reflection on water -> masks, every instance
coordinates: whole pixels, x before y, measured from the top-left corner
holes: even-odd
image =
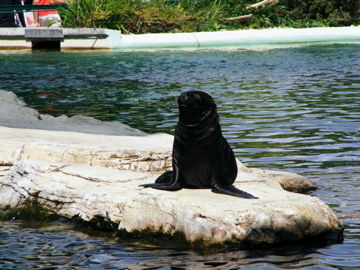
[[[177,119],[176,97],[183,91],[196,89],[206,91],[214,97],[218,105],[224,134],[233,147],[236,154],[246,165],[274,169],[289,170],[303,174],[315,181],[319,188],[314,194],[329,204],[346,225],[344,244],[321,247],[290,247],[266,250],[216,252],[209,255],[202,255],[190,250],[156,249],[140,245],[134,246],[108,239],[87,236],[73,230],[65,224],[34,229],[19,227],[18,223],[0,222],[0,268],[29,265],[31,269],[43,265],[62,266],[64,270],[75,266],[87,268],[144,268],[169,269],[169,264],[175,267],[227,269],[245,267],[272,269],[356,269],[360,268],[360,122],[360,51],[357,45],[329,45],[258,52],[241,51],[163,52],[130,53],[112,52],[82,52],[30,53],[7,55],[0,55],[0,88],[16,92],[29,105],[52,115],[65,115],[85,114],[102,120],[119,121],[149,132],[173,132]]]
[[[318,247],[290,246],[276,247],[269,249],[233,250],[204,254],[189,250],[179,250],[148,246],[143,244],[131,245],[122,244],[110,238],[89,236],[73,230],[71,226],[64,223],[51,224],[38,228],[27,228],[16,222],[0,222],[0,269],[7,269],[69,269],[169,269],[173,267],[177,269],[237,269],[241,268],[286,269],[303,269],[309,267],[309,269],[359,269],[359,254],[360,250],[356,236],[359,232],[360,222],[348,221],[354,233],[347,234],[344,244]]]

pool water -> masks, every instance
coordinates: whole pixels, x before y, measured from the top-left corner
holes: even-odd
[[[202,90],[212,95],[217,103],[224,136],[228,139],[237,157],[248,166],[296,172],[311,178],[319,188],[311,193],[328,203],[345,225],[344,240],[343,244],[305,246],[301,245],[247,250],[222,250],[205,253],[194,250],[165,247],[146,242],[128,242],[109,236],[98,236],[85,233],[62,220],[49,222],[40,226],[29,225],[16,219],[0,222],[0,269],[75,269],[188,269],[244,269],[248,268],[273,269],[360,269],[360,46],[343,44],[257,51],[232,50],[206,51],[129,52],[106,51],[88,52],[0,52],[0,89],[13,91],[30,106],[50,115],[69,115],[82,114],[108,121],[119,121],[150,133],[161,132],[173,133],[177,120],[176,98],[182,92],[188,90]]]

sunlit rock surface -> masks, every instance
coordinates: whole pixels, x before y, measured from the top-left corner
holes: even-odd
[[[0,127],[0,209],[29,207],[29,201],[35,202],[43,208],[69,218],[79,218],[85,221],[99,219],[116,224],[119,230],[125,230],[130,233],[146,230],[156,233],[160,232],[172,235],[179,232],[190,243],[205,246],[228,243],[255,244],[306,240],[315,237],[341,239],[343,227],[329,207],[317,198],[288,191],[302,192],[314,188],[313,183],[305,177],[292,173],[271,171],[246,167],[238,161],[239,171],[235,186],[259,198],[252,200],[217,194],[205,189],[185,189],[175,192],[171,192],[141,188],[141,184],[153,182],[162,172],[171,168],[171,152],[173,137],[166,134],[158,134],[143,136],[124,136],[102,135],[36,129]],[[35,113],[30,109],[29,114]]]
[[[153,182],[161,172],[171,167],[171,158],[172,136],[164,134],[141,136],[116,136],[84,134],[72,132],[60,132],[0,127],[0,164],[4,165],[0,175],[0,207],[22,208],[29,200],[38,202],[42,207],[69,218],[78,217],[86,221],[101,217],[106,220],[117,224],[118,228],[130,232],[146,230],[170,234],[181,233],[189,243],[200,243],[205,246],[227,242],[248,244],[275,243],[290,240],[301,240],[322,235],[340,238],[342,233],[342,225],[328,206],[317,198],[284,190],[283,187],[292,190],[305,190],[314,185],[306,178],[293,173],[279,172],[247,168],[238,161],[239,173],[235,186],[260,198],[251,200],[212,193],[210,190],[183,189],[176,192],[170,192],[140,188],[140,184]]]
[[[42,160],[50,162],[60,162],[68,164],[81,164],[91,166],[98,166],[137,171],[160,171],[171,167],[171,158],[172,136],[165,134],[158,134],[143,136],[122,136],[100,135],[87,134],[75,132],[66,132],[30,129],[9,128],[0,126],[0,165],[5,165],[10,166],[21,160]]]
[[[152,172],[139,172],[109,168],[59,164],[42,161],[19,161],[0,181],[0,206],[16,208],[26,204],[29,200],[38,202],[42,207],[69,218],[78,217],[86,221],[101,217],[118,225],[119,230],[124,229],[128,232],[147,230],[170,234],[181,233],[189,243],[200,243],[205,246],[228,242],[249,244],[274,243],[291,240],[295,241],[323,235],[340,238],[342,230],[342,225],[328,206],[315,197],[285,191],[278,183],[268,179],[242,182],[240,178],[234,185],[260,198],[252,200],[216,194],[207,189],[185,189],[175,192],[170,192],[140,188],[140,184],[152,182],[160,174]]]

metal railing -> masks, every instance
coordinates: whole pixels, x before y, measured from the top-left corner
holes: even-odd
[[[55,5],[0,5],[0,13],[6,13],[19,12],[30,11],[49,10],[56,10],[60,8],[66,8],[66,4],[57,4]]]

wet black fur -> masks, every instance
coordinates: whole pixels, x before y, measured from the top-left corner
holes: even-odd
[[[234,154],[226,139],[222,136],[216,104],[211,96],[204,92],[198,91],[189,91],[181,94],[178,99],[179,113],[179,120],[176,127],[173,148],[172,159],[173,171],[168,171],[164,173],[156,179],[155,183],[142,185],[144,187],[149,187],[162,190],[175,191],[184,188],[210,188],[213,192],[245,198],[257,198],[232,186],[237,176],[237,166]]]

